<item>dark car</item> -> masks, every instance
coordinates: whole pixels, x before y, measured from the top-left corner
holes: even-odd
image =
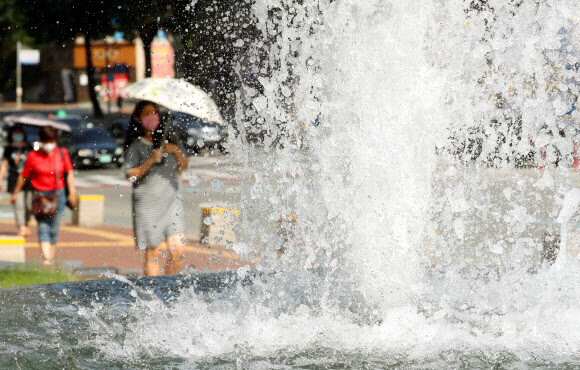
[[[177,135],[189,153],[195,153],[204,148],[214,148],[223,149],[223,144],[227,141],[228,135],[228,131],[227,127],[213,122],[208,122],[194,116],[188,114],[177,112],[172,112],[171,129],[176,136]]]
[[[546,166],[553,167],[567,166],[574,165],[575,157],[577,157],[578,143],[578,138],[580,138],[580,128],[574,127],[574,123],[570,119],[569,123],[564,121],[555,127],[550,127],[543,125],[540,129],[536,137],[532,138],[536,151],[536,165],[542,168]]]
[[[69,152],[74,166],[77,167],[102,166],[111,164],[115,164],[120,167],[123,162],[123,151],[106,129],[98,127],[94,127],[76,131],[74,130],[62,138],[63,144]]]
[[[117,119],[110,123],[107,129],[112,136],[119,145],[123,145],[125,139],[127,127],[128,127],[130,120],[129,118],[123,118],[121,119]]]

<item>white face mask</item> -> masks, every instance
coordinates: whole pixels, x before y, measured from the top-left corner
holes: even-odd
[[[54,149],[56,147],[56,143],[43,143],[42,145],[42,149],[48,153],[51,153]]]

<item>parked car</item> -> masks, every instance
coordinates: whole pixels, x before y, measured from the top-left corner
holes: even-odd
[[[123,145],[125,139],[127,127],[128,127],[130,120],[129,118],[120,118],[122,119],[117,119],[110,123],[107,129],[116,142],[120,145]]]
[[[81,130],[74,130],[70,133],[63,135],[62,142],[69,152],[72,160],[75,167],[81,167],[102,166],[111,164],[115,164],[120,167],[123,162],[123,151],[106,129],[99,127],[94,127]]]
[[[570,166],[574,165],[575,157],[577,158],[578,154],[577,152],[580,135],[580,128],[575,127],[573,122],[566,122],[562,121],[560,125],[550,128],[545,125],[541,127],[537,135],[532,140],[536,149],[536,165],[541,168],[546,167],[555,167]]]
[[[172,113],[171,128],[172,132],[181,140],[186,149],[190,153],[196,153],[205,148],[212,148],[223,149],[223,144],[227,141],[228,135],[228,131],[227,127],[213,122],[208,122],[194,116],[185,113],[177,112]]]

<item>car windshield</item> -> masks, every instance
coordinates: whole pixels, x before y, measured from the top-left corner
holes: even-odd
[[[23,124],[22,128],[24,131],[28,142],[30,143],[34,142],[39,141],[38,129],[39,128],[30,126],[24,125]]]
[[[99,143],[114,143],[113,139],[107,131],[102,129],[92,129],[73,135],[73,141],[76,143],[92,144]]]

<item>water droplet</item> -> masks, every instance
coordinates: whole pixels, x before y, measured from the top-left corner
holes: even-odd
[[[133,183],[137,180],[136,176],[131,176],[129,179],[130,182]]]

